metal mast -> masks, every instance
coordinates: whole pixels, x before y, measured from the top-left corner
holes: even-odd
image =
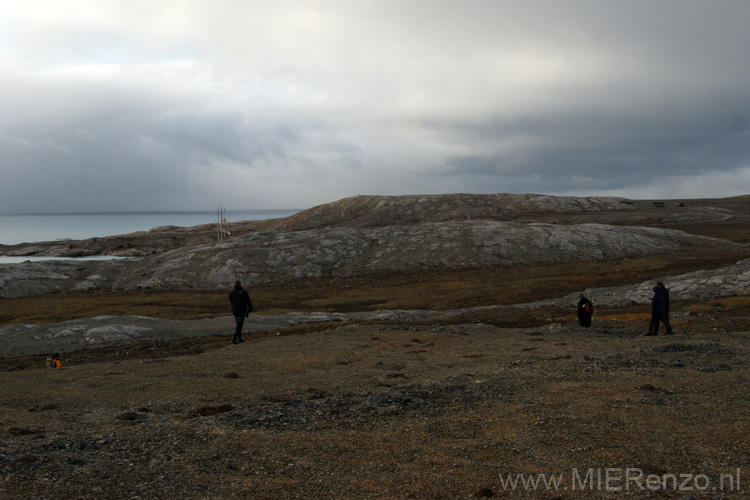
[[[226,210],[223,206],[219,205],[217,207],[217,240],[222,241],[232,234],[225,228],[229,226],[228,225],[228,220],[226,217]]]

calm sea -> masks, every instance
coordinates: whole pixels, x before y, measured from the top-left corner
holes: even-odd
[[[217,211],[210,212],[158,212],[79,214],[42,214],[20,215],[0,215],[0,244],[9,245],[21,243],[69,239],[76,240],[125,234],[169,225],[187,227],[218,222]],[[245,220],[262,220],[287,217],[301,211],[294,209],[286,210],[262,210],[226,211],[224,215],[229,222]]]

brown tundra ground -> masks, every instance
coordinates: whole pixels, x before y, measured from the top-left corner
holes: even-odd
[[[66,354],[62,369],[44,370],[42,358],[0,359],[0,499],[319,499],[452,499],[484,497],[538,499],[610,498],[743,499],[750,496],[750,297],[738,297],[701,302],[672,302],[672,321],[676,336],[642,337],[648,322],[648,307],[597,308],[592,329],[579,328],[574,309],[476,309],[449,322],[335,323],[300,326],[251,335],[239,346],[228,345],[232,319],[227,316],[227,334]],[[750,256],[750,251],[668,255],[571,265],[372,276],[251,289],[259,314],[289,310],[336,311],[387,309],[440,309],[522,303],[562,296],[582,289],[622,284],[725,265]],[[49,322],[110,312],[160,317],[202,318],[227,315],[225,292],[172,292],[52,296],[2,301],[3,323]],[[748,243],[750,234],[745,224],[678,226],[684,231]]]

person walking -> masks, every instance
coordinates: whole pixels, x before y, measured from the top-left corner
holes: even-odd
[[[591,327],[591,320],[593,312],[593,306],[590,300],[581,292],[579,295],[579,301],[577,306],[579,325],[585,328]]]
[[[232,341],[233,345],[243,342],[242,335],[242,331],[245,320],[253,310],[252,302],[248,293],[242,286],[241,282],[237,280],[232,291],[228,295],[231,306],[232,313],[235,319],[235,329]]]
[[[667,300],[662,288],[658,284],[653,287],[654,294],[651,303],[651,317],[648,332],[644,335],[649,336],[653,336],[658,335],[659,325],[660,322],[664,322],[665,313],[667,309]],[[667,319],[665,325],[669,322]],[[671,331],[670,327],[667,332]]]
[[[665,300],[665,310],[663,314],[660,319],[664,325],[666,329],[665,335],[673,335],[674,333],[671,326],[669,318],[670,310],[670,301],[669,290],[665,286],[663,282],[660,281],[656,283],[660,288]]]

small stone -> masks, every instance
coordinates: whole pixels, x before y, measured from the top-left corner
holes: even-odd
[[[127,411],[115,417],[119,420],[130,421],[134,421],[139,419],[140,418],[138,414],[138,413],[131,411]]]
[[[206,406],[195,409],[191,413],[196,416],[210,416],[235,410],[233,406],[228,404],[221,404],[223,405],[211,406]]]
[[[485,487],[475,492],[474,496],[478,498],[487,498],[492,497],[496,494],[489,488]]]

